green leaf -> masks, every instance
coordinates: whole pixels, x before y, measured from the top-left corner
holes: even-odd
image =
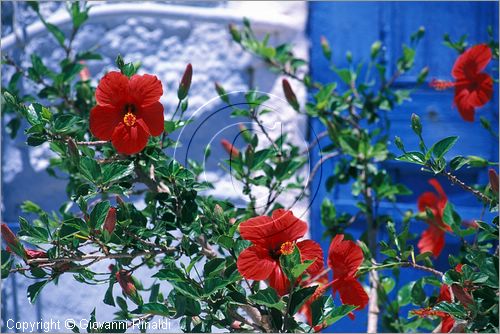
[[[311,287],[306,287],[292,293],[289,303],[290,303],[289,310],[289,315],[292,316],[296,314],[300,308],[313,294],[316,290],[318,286],[309,286]]]
[[[451,136],[443,139],[439,141],[432,146],[430,150],[433,154],[436,159],[439,159],[443,157],[455,144],[459,137],[455,136]]]
[[[411,297],[413,304],[421,306],[427,298],[423,287],[423,282],[421,279],[414,282],[411,289]]]
[[[27,295],[29,300],[31,304],[34,304],[39,295],[39,294],[44,286],[48,283],[48,280],[42,280],[44,281],[37,282],[29,286],[27,290]]]
[[[47,29],[56,39],[59,44],[64,47],[64,43],[65,37],[64,33],[56,26],[43,20],[44,21],[42,21]]]
[[[156,303],[150,302],[152,303],[146,303],[141,305],[135,310],[131,311],[131,313],[138,314],[152,314],[167,317],[171,317],[175,312],[170,311],[166,305],[160,303]]]
[[[106,184],[117,181],[133,173],[134,169],[134,165],[132,161],[130,164],[114,163],[116,162],[104,165],[101,166],[103,179],[102,180],[103,184]]]
[[[441,302],[433,307],[434,310],[441,311],[445,312],[451,315],[455,318],[462,319],[466,319],[467,317],[467,313],[465,309],[462,305],[453,303],[445,302]]]
[[[86,157],[82,157],[80,161],[80,171],[82,175],[83,176],[88,180],[93,183],[97,183],[101,175],[101,171],[100,167],[96,161],[90,158]]]
[[[450,160],[450,168],[453,170],[458,170],[465,165],[469,163],[469,159],[466,157],[461,156],[457,156]]]
[[[274,289],[269,286],[267,289],[261,290],[254,294],[249,296],[248,298],[255,303],[259,305],[262,305],[282,311],[285,306],[284,302],[281,300]]]
[[[411,152],[407,152],[397,158],[396,159],[396,160],[401,161],[415,163],[421,165],[425,165],[427,161],[427,160],[424,155],[420,152],[413,151]]]
[[[341,306],[335,308],[331,311],[326,314],[323,321],[325,325],[325,327],[333,324],[348,315],[348,314],[356,309],[356,306],[350,305],[339,305]]]
[[[294,276],[294,274],[292,271],[295,267],[296,266],[302,264],[301,260],[300,253],[297,246],[293,245],[294,249],[293,249],[292,253],[287,255],[283,254],[280,257],[280,264],[283,271],[286,275],[290,282],[295,282],[298,277]]]
[[[97,203],[91,213],[90,216],[89,224],[91,228],[96,229],[100,229],[104,222],[110,208],[110,202],[108,201],[104,201]]]

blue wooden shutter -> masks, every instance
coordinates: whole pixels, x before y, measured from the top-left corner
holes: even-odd
[[[396,60],[400,56],[401,44],[408,43],[410,35],[421,26],[425,26],[425,36],[418,48],[415,69],[397,81],[396,86],[412,86],[420,69],[424,66],[430,66],[430,78],[451,79],[451,70],[457,56],[456,52],[443,45],[443,34],[448,33],[454,40],[466,33],[471,45],[488,41],[487,26],[494,28],[494,35],[498,40],[498,2],[327,2],[311,2],[310,6],[308,32],[312,46],[310,53],[312,77],[316,80],[327,82],[339,79],[328,69],[329,65],[323,56],[319,37],[324,36],[330,41],[335,65],[346,66],[345,53],[350,49],[355,61],[368,61],[370,46],[376,40],[381,40],[387,49],[385,55],[389,68],[394,69]],[[453,91],[437,92],[425,85],[412,95],[412,102],[407,102],[390,113],[392,138],[397,135],[403,138],[407,148],[418,149],[418,143],[410,127],[410,114],[415,113],[421,117],[424,128],[424,137],[429,144],[448,136],[459,135],[460,140],[448,156],[461,155],[478,155],[498,162],[498,142],[479,125],[479,115],[489,119],[497,133],[498,115],[498,85],[495,85],[495,97],[476,113],[476,123],[469,123],[462,120],[456,109],[452,107]],[[338,212],[356,212],[349,185],[328,193],[324,186],[325,179],[333,170],[336,161],[330,160],[324,166],[322,175],[317,175],[312,185],[313,191],[319,186],[317,195],[312,199],[311,214],[311,236],[320,242],[326,252],[330,240],[322,240],[324,229],[321,223],[320,207],[324,198],[330,198],[336,206]],[[413,191],[413,195],[400,197],[398,207],[416,210],[416,201],[421,192],[433,190],[427,181],[431,176],[420,171],[418,167],[397,162],[386,162],[385,166],[396,181],[405,184]],[[439,178],[450,199],[464,219],[479,218],[482,206],[472,196],[456,186],[450,186],[446,179]],[[361,332],[366,330],[366,312],[357,312],[356,322],[345,318],[331,328],[336,331]],[[487,179],[486,169],[462,169],[457,175],[467,183],[485,183]],[[435,265],[443,270],[448,269],[447,254],[458,249],[457,239],[447,235],[447,246]],[[404,282],[422,275],[422,273],[404,270],[400,279]],[[360,221],[348,229],[355,236],[359,236],[365,225]],[[317,119],[311,119],[311,125],[315,133],[319,133],[325,129]],[[412,231],[419,233],[426,228],[424,223],[417,222],[412,225]],[[391,205],[381,205],[381,211],[397,213]],[[317,148],[312,154],[312,166],[318,161],[319,156]],[[392,143],[391,151],[399,153]],[[401,312],[400,317],[407,317],[407,312]],[[384,238],[383,228],[379,237]],[[328,141],[322,139],[323,147]]]

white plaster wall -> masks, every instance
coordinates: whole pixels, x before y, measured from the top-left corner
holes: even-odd
[[[142,60],[142,72],[156,74],[164,84],[164,93],[162,100],[167,114],[172,114],[177,102],[176,93],[178,82],[187,63],[191,62],[195,71],[189,100],[189,113],[199,120],[210,115],[222,105],[219,101],[207,102],[217,97],[212,84],[216,81],[220,83],[229,91],[246,91],[251,81],[261,90],[276,95],[268,102],[278,112],[268,115],[263,122],[272,129],[272,135],[279,135],[280,127],[273,127],[281,123],[294,142],[305,148],[306,120],[297,116],[293,110],[279,97],[283,96],[280,78],[270,73],[261,62],[244,52],[230,40],[225,23],[210,22],[200,19],[173,20],[166,17],[153,17],[139,16],[131,17],[117,16],[84,27],[75,42],[76,49],[98,48],[105,58],[102,62],[88,62],[89,71],[96,82],[106,71],[113,69],[114,60],[119,52],[128,61]],[[65,197],[64,180],[56,180],[46,175],[44,169],[50,156],[45,147],[28,148],[22,143],[25,139],[22,134],[12,142],[5,133],[2,138],[2,221],[15,222],[20,214],[19,206],[23,200],[30,199],[40,204],[46,210],[57,210],[57,206]],[[111,308],[101,302],[107,286],[90,286],[77,283],[68,275],[64,275],[57,286],[51,285],[45,288],[41,295],[38,314],[35,306],[28,304],[26,297],[26,288],[30,283],[17,277],[15,285],[11,277],[2,283],[4,320],[13,317],[16,302],[18,320],[27,321],[39,318],[59,320],[88,318],[93,308],[97,308],[98,320],[111,320],[113,316]],[[228,112],[218,113],[197,132],[195,140],[188,152],[184,147],[175,152],[181,163],[186,156],[198,160],[202,159],[203,145],[213,139],[212,156],[206,163],[208,179],[215,183],[215,195],[230,198],[238,203],[243,203],[238,187],[234,188],[230,178],[216,163],[227,154],[220,149],[220,138],[233,136],[237,133],[236,120],[230,118]],[[271,22],[278,16],[285,17],[298,30],[278,29],[271,31],[272,43],[290,41],[294,43],[301,56],[306,57],[308,47],[304,34],[307,4],[302,2],[276,2],[227,2],[208,3],[198,2],[193,5],[208,7],[215,12],[221,9],[230,9],[243,16],[254,17]],[[27,66],[25,55],[35,52],[43,56],[44,64],[55,65],[62,56],[52,39],[45,36],[28,40],[24,49],[10,50],[6,52],[16,52]],[[44,3],[41,10],[49,16],[61,6],[53,3]],[[306,200],[294,206],[294,211],[301,215],[306,214]],[[32,15],[21,10],[18,16],[24,18],[24,24],[34,22]],[[194,134],[187,130],[180,138],[183,143]],[[301,99],[305,99],[305,92],[295,84],[297,94]],[[108,265],[104,263],[95,268],[99,271],[105,271]],[[141,277],[147,281],[150,273],[142,271]],[[293,200],[292,195],[281,199],[285,202]],[[3,68],[3,81],[9,71]],[[178,331],[174,321],[171,331]],[[105,2],[93,6],[106,6]],[[121,291],[116,286],[115,295]],[[168,287],[162,286],[163,291],[168,291]]]

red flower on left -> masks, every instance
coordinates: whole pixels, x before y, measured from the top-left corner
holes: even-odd
[[[280,296],[289,293],[290,283],[280,265],[280,256],[290,254],[296,245],[299,249],[302,261],[309,260],[315,260],[307,269],[307,273],[312,276],[319,274],[323,269],[323,253],[319,244],[311,240],[305,240],[296,242],[299,238],[303,237],[307,231],[307,223],[294,216],[292,212],[284,209],[278,209],[272,212],[272,217],[266,216],[261,216],[255,217],[241,223],[239,227],[242,238],[252,242],[252,245],[244,250],[239,256],[237,262],[237,266],[240,273],[244,278],[258,281],[267,280],[270,286],[274,288]]]
[[[6,251],[10,253],[12,252],[12,248],[17,249],[21,251],[24,250],[24,259],[46,258],[48,254],[44,251],[40,250],[28,249],[24,248],[20,241],[14,233],[8,226],[7,224],[3,223],[1,226],[2,237],[7,244]]]
[[[90,112],[90,129],[93,135],[101,140],[111,141],[116,150],[120,153],[129,155],[137,153],[143,150],[147,143],[149,136],[159,136],[164,130],[164,122],[163,107],[159,100],[163,93],[162,85],[156,76],[147,74],[141,75],[134,75],[130,78],[114,70],[106,74],[100,81],[95,94],[97,104]]]

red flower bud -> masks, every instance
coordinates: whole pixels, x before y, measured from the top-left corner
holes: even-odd
[[[122,269],[115,274],[116,279],[125,294],[130,296],[134,295],[137,291],[132,279],[131,274],[131,273],[123,269]]]
[[[239,150],[234,147],[228,140],[224,139],[222,139],[221,142],[221,144],[226,151],[227,152],[228,152],[231,157],[234,158],[238,157],[239,153]]]
[[[491,189],[497,194],[499,193],[499,179],[498,175],[494,169],[490,168],[488,172],[489,176],[489,181]]]
[[[452,284],[451,288],[455,299],[465,306],[466,306],[470,305],[474,303],[474,301],[470,293],[468,292],[462,287],[457,284]]]
[[[104,223],[103,229],[109,232],[109,234],[112,234],[115,228],[116,222],[116,208],[112,207],[111,207],[108,212]]]
[[[288,103],[297,111],[298,111],[300,107],[296,96],[292,89],[290,84],[287,79],[283,79],[282,82],[283,89],[285,97]]]
[[[234,41],[238,43],[241,42],[241,34],[238,29],[234,24],[230,24],[228,25],[229,31]]]
[[[25,251],[27,259],[45,258],[47,258],[47,254],[45,251],[39,250],[30,249],[26,249]]]
[[[189,63],[186,67],[186,68],[180,83],[177,94],[178,94],[178,98],[179,100],[183,100],[187,95],[190,88],[192,77],[192,65]]]
[[[329,59],[331,58],[331,49],[329,45],[328,41],[325,36],[321,36],[320,41],[323,53],[326,58]]]
[[[455,271],[459,272],[457,273],[462,273],[462,270],[463,264],[457,264],[455,267]]]
[[[14,248],[18,247],[19,243],[19,240],[8,226],[7,224],[3,223],[2,222],[1,229],[2,237],[7,244],[13,248]]]
[[[85,66],[79,73],[79,75],[82,81],[86,81],[90,79],[90,73],[87,67]],[[84,64],[83,60],[80,64]]]

